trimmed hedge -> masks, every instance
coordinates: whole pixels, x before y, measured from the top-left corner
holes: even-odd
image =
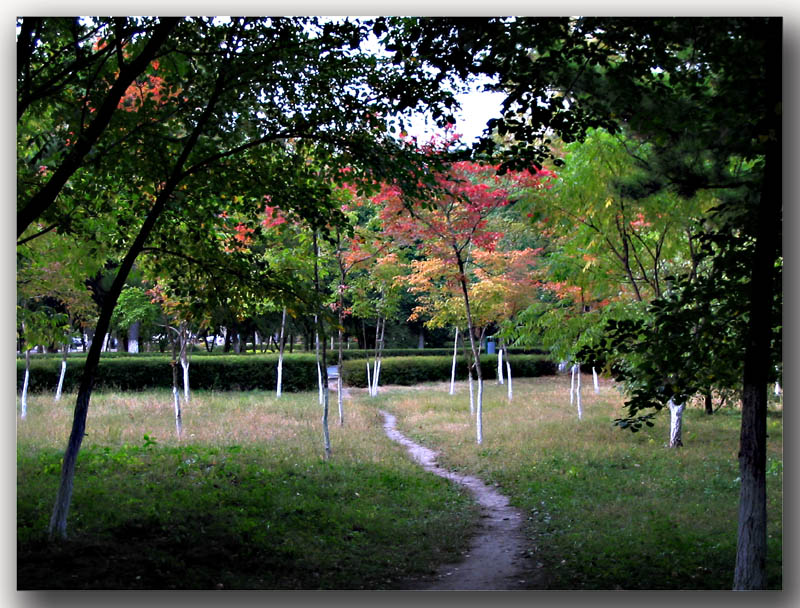
[[[223,390],[275,390],[277,378],[277,355],[193,357],[190,363],[190,385],[192,389]],[[140,356],[101,358],[98,368],[94,387],[98,389],[133,391],[155,388],[171,388],[172,382],[170,359],[162,355],[148,356]],[[315,356],[307,354],[284,355],[283,368],[283,391],[296,392],[317,389],[317,374]],[[30,392],[55,392],[61,368],[60,359],[34,357],[31,362]],[[63,388],[65,392],[77,390],[85,364],[85,359],[69,358]],[[24,380],[24,360],[17,360],[17,386],[20,391]]]
[[[202,357],[191,357],[190,382],[192,389],[218,390],[275,390],[277,374],[277,354],[257,354]],[[140,354],[131,356],[101,357],[94,385],[97,389],[129,391],[171,387],[172,378],[169,358],[159,354]],[[450,380],[452,355],[422,356],[418,349],[408,349],[416,355],[383,357],[381,368],[381,384],[413,385],[418,383]],[[311,391],[317,389],[317,375],[315,355],[303,353],[284,356],[283,371],[283,390],[287,392]],[[55,392],[60,372],[60,358],[43,357],[36,355],[31,362],[30,392]],[[510,358],[513,377],[532,377],[555,374],[556,366],[546,355],[527,355],[511,354]],[[366,387],[366,359],[345,359],[343,366],[343,379],[346,385],[354,387]],[[77,390],[85,364],[85,358],[69,357],[63,390],[67,392]],[[483,355],[480,360],[484,379],[496,379],[497,355]],[[457,357],[456,376],[461,380],[468,376],[464,357]],[[21,390],[24,379],[24,360],[17,359],[17,389]],[[331,357],[328,364],[335,364],[335,358]],[[426,349],[426,353],[436,349]]]
[[[448,381],[451,377],[452,360],[452,356],[400,357],[383,358],[381,365],[380,383],[384,385],[396,384],[408,386],[426,382]],[[556,365],[545,355],[513,355],[509,357],[512,371],[512,377],[533,377],[556,374]],[[345,361],[343,365],[343,381],[347,386],[363,388],[367,386],[366,371],[366,363],[364,359]],[[496,378],[497,362],[497,355],[482,355],[481,360],[481,367],[483,378],[489,380]],[[464,357],[458,357],[456,365],[456,380],[464,380],[467,376],[467,365]]]

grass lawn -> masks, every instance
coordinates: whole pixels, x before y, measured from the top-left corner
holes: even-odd
[[[661,413],[655,426],[635,434],[612,426],[611,421],[620,415],[623,399],[609,382],[601,382],[600,394],[594,394],[589,374],[583,378],[583,420],[577,419],[577,408],[569,403],[569,376],[514,380],[514,402],[507,402],[505,387],[486,383],[483,423],[484,442],[478,447],[466,387],[456,396],[447,395],[447,383],[383,393],[380,405],[398,415],[399,427],[416,441],[441,450],[440,459],[446,466],[476,475],[499,486],[528,516],[531,547],[535,560],[547,571],[551,589],[731,589],[735,560],[739,490],[738,455],[740,412],[726,406],[710,417],[699,406],[686,409],[682,449],[667,449],[669,414]],[[768,586],[773,589],[782,588],[782,409],[775,404],[769,411],[767,481],[768,503]]]
[[[546,571],[549,589],[730,589],[735,555],[738,494],[738,411],[727,407],[708,417],[699,407],[687,410],[683,449],[666,449],[667,417],[658,417],[656,427],[634,434],[610,426],[621,411],[622,397],[606,382],[596,396],[584,378],[582,421],[568,398],[568,376],[514,380],[514,401],[508,404],[504,387],[486,383],[483,445],[476,445],[465,384],[451,397],[445,383],[385,390],[375,399],[356,389],[345,403],[346,426],[339,427],[333,391],[331,413],[332,461],[322,461],[321,412],[316,393],[285,394],[279,401],[272,393],[196,393],[184,409],[184,438],[176,440],[169,391],[94,395],[77,470],[67,541],[47,543],[46,533],[75,400],[68,395],[55,405],[50,394],[30,396],[27,420],[17,422],[18,588],[23,589],[361,589],[402,589],[405,576],[429,573],[437,563],[452,561],[464,550],[477,514],[467,493],[422,470],[383,434],[379,407],[396,413],[400,429],[415,440],[439,450],[442,463],[497,484],[527,514],[532,564]],[[782,416],[778,407],[771,408],[768,426],[769,587],[782,587]]]
[[[66,397],[56,405],[49,394],[30,398],[26,421],[18,421],[17,459],[18,589],[396,589],[406,575],[428,573],[435,563],[455,559],[464,546],[477,513],[468,494],[412,464],[402,448],[384,437],[381,418],[371,406],[348,404],[345,428],[331,415],[332,461],[323,462],[320,407],[315,393],[287,394],[277,400],[272,393],[196,393],[184,410],[184,440],[176,440],[169,391],[96,395],[92,397],[85,438],[78,462],[67,542],[47,543],[45,533],[55,496],[74,400]]]

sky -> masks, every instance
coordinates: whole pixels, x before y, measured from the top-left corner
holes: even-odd
[[[464,143],[471,144],[482,135],[488,120],[492,118],[499,118],[501,114],[500,108],[505,95],[501,93],[492,93],[480,91],[478,86],[473,86],[471,92],[455,96],[461,105],[461,110],[454,113],[456,120],[455,132],[461,135]],[[415,136],[421,141],[425,141],[433,134],[439,131],[431,119],[426,127],[424,116],[419,115],[417,119],[412,121],[407,130],[410,135]]]

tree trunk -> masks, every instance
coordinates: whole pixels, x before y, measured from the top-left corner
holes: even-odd
[[[573,405],[574,401],[575,387],[575,369],[574,364],[570,367],[571,380],[570,385],[570,405]]]
[[[324,449],[324,459],[329,460],[331,456],[331,448],[328,421],[329,397],[325,336],[320,334],[323,330],[322,324],[319,321],[318,315],[315,315],[315,336],[321,399],[323,410],[322,420]],[[319,250],[316,230],[313,235],[314,263],[314,274],[315,290],[318,296],[320,292],[318,263],[319,255]]]
[[[318,331],[315,331],[315,348],[318,377],[318,396],[319,404],[323,405],[324,396],[323,393],[323,378],[320,352],[320,340]],[[318,325],[318,315],[314,315],[314,320],[315,326]]]
[[[452,360],[451,379],[449,394],[454,396],[454,388],[456,371],[458,338],[459,332],[457,326],[455,329],[454,342],[453,356]]]
[[[704,402],[705,412],[707,415],[711,415],[714,413],[713,404],[712,393],[710,389],[704,393]]]
[[[332,452],[330,439],[328,418],[329,416],[329,393],[327,369],[326,344],[324,338],[321,342],[322,355],[321,356],[321,363],[323,390],[323,411],[322,420],[324,447],[324,456],[325,460],[330,460]]]
[[[29,384],[30,372],[30,349],[25,347],[25,364],[26,362],[23,386],[21,396],[21,403],[20,418],[24,420],[27,414],[27,396]]]
[[[339,309],[338,347],[338,353],[337,364],[338,368],[337,379],[337,401],[339,416],[339,422],[340,426],[344,426],[343,403],[343,387],[342,380],[343,358],[343,350],[342,346],[343,332],[342,326],[344,321],[343,314],[343,301],[340,290]],[[344,277],[342,277],[342,283],[344,283]]]
[[[668,447],[673,448],[682,447],[682,429],[683,415],[685,407],[685,403],[677,404],[671,398],[668,403],[668,407],[670,411],[670,433]]]
[[[282,391],[282,382],[283,360],[285,344],[284,335],[285,335],[286,307],[283,307],[279,339],[279,354],[277,368],[276,395],[278,398],[281,397]]]
[[[369,387],[369,394],[372,398],[377,395],[377,378],[376,378],[378,367],[378,352],[379,348],[380,326],[380,315],[378,315],[376,323],[375,348],[375,352],[373,364],[372,384]]]
[[[184,395],[184,402],[189,404],[190,398],[189,367],[190,366],[189,351],[190,333],[188,330],[188,325],[185,321],[180,324],[180,364],[182,368]]]
[[[140,351],[139,346],[140,322],[136,321],[129,327],[127,335],[127,352],[132,353],[137,353]]]
[[[467,364],[468,381],[470,404],[470,415],[474,417],[475,409],[475,405],[473,379],[472,366],[470,363],[470,358],[468,349],[466,339],[462,337],[462,346],[464,359]]]
[[[63,385],[67,364],[67,354],[69,347],[67,344],[63,344],[62,351],[61,370],[55,396],[55,401],[60,401],[62,394]]]
[[[511,402],[513,398],[512,380],[511,369],[510,363],[507,351],[506,350],[505,357],[506,366],[507,374],[507,378],[508,392],[507,390],[508,401]]]
[[[418,349],[422,350],[423,349],[425,348],[424,331],[424,329],[421,325],[420,328],[418,338]]]
[[[498,348],[497,371],[497,384],[502,385],[504,384],[503,371],[503,348],[498,340]]]
[[[578,420],[582,420],[582,410],[580,384],[581,380],[580,371],[580,364],[577,363],[572,366],[571,371],[572,376],[571,378],[570,401],[571,405],[573,402],[573,394],[577,405]]]
[[[176,430],[176,434],[179,440],[182,434],[182,417],[180,399],[180,395],[178,387],[177,368],[177,363],[173,361],[172,367],[173,381],[173,385],[172,389],[173,395],[173,402],[175,414]]]
[[[767,524],[766,501],[766,445],[767,385],[769,379],[771,328],[773,302],[777,290],[775,283],[775,260],[780,255],[782,214],[781,145],[782,21],[779,17],[768,20],[765,33],[767,48],[765,62],[766,67],[767,113],[769,120],[764,132],[767,139],[762,189],[758,207],[755,251],[751,263],[748,338],[744,354],[742,408],[739,458],[741,483],[738,522],[737,552],[733,588],[741,590],[766,588]]]
[[[382,355],[384,344],[385,329],[386,319],[379,316],[377,321],[376,330],[375,355],[374,368],[372,378],[373,383],[369,391],[371,396],[375,397],[378,393],[379,379],[382,360]]]
[[[386,317],[383,317],[381,321],[379,318],[381,329],[375,372],[373,377],[374,387],[374,396],[377,396],[378,392],[380,373],[382,365],[382,356],[384,348],[385,333]]]
[[[593,380],[594,390],[595,394],[599,394],[600,390],[599,388],[599,384],[598,375],[594,366],[592,368]]]
[[[471,312],[468,288],[466,280],[465,265],[460,254],[456,250],[456,256],[459,269],[460,281],[465,305],[465,309],[473,361],[476,373],[478,386],[478,396],[476,408],[476,440],[479,445],[483,440],[482,417],[482,408],[483,382],[479,351],[475,343],[474,328]]]

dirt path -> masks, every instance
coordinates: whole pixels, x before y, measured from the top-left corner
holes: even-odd
[[[463,562],[443,565],[433,577],[410,582],[409,589],[452,590],[505,590],[541,588],[542,575],[527,556],[527,542],[522,530],[523,517],[520,511],[509,505],[509,499],[477,478],[447,471],[436,463],[435,452],[410,440],[396,429],[396,416],[381,410],[384,420],[384,428],[388,437],[406,447],[413,458],[421,464],[424,469],[468,488],[480,505],[481,513],[478,528]]]

